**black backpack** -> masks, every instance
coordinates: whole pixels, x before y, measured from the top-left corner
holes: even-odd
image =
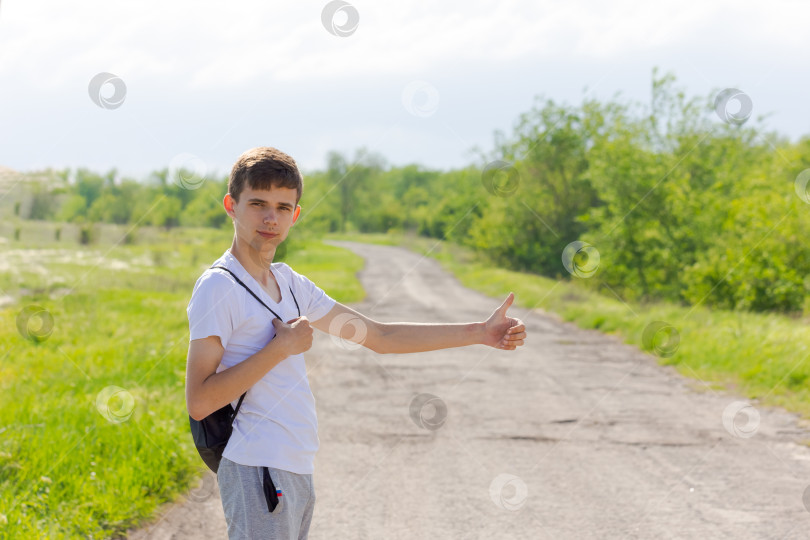
[[[229,403],[201,420],[197,421],[189,415],[190,427],[196,449],[205,463],[216,474],[222,457],[222,455],[233,430],[233,423],[247,392],[245,392],[238,401],[236,409]],[[214,268],[225,270],[259,302],[278,318],[284,320],[263,302],[230,270],[222,266],[215,266]],[[290,287],[290,289],[300,317],[300,308]]]

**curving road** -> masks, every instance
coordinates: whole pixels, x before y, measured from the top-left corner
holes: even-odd
[[[524,319],[529,335],[525,345],[512,353],[479,346],[407,355],[383,355],[343,346],[320,332],[306,357],[319,414],[321,447],[315,464],[317,501],[311,539],[544,538],[810,538],[810,490],[810,450],[801,441],[810,441],[810,432],[792,414],[755,405],[731,416],[740,397],[713,391],[658,364],[654,358],[599,332],[582,330],[545,313],[512,307],[508,314]],[[459,322],[483,320],[503,301],[466,289],[432,260],[400,248],[335,241],[364,257],[367,264],[359,276],[369,296],[353,308],[381,321]],[[186,502],[169,507],[157,524],[132,534],[131,538],[225,538],[225,525],[214,477],[209,474]],[[411,413],[413,398],[426,393],[438,397]]]

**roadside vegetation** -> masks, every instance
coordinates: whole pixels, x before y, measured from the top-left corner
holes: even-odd
[[[185,311],[196,277],[230,245],[231,235],[224,230],[179,228],[147,231],[136,244],[98,243],[91,246],[52,240],[50,227],[24,222],[26,242],[9,242],[3,249],[2,289],[6,305],[0,310],[0,538],[110,538],[150,518],[161,505],[180,496],[192,496],[204,469],[190,438],[184,391],[188,327]],[[363,261],[349,252],[306,238],[293,238],[283,259],[316,281],[342,302],[358,301],[364,295],[355,275]]]

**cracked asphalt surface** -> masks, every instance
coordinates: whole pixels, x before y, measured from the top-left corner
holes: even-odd
[[[406,355],[378,355],[363,348],[345,346],[318,332],[307,359],[319,417],[320,446],[314,476],[317,500],[310,539],[515,538],[734,538],[810,538],[810,460],[810,429],[793,414],[755,404],[729,421],[729,410],[744,399],[686,378],[615,337],[581,329],[541,311],[513,307],[507,313],[525,321],[528,335],[525,345],[512,352],[477,346]],[[364,257],[367,265],[359,275],[368,297],[352,308],[380,321],[467,322],[485,320],[502,301],[465,288],[434,261],[402,248],[335,241]],[[133,533],[130,538],[186,539],[227,537],[215,477],[209,473],[185,501],[169,506],[155,524]],[[412,401],[423,393],[439,398],[412,412]]]

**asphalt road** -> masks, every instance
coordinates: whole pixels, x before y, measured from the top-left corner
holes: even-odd
[[[321,446],[316,462],[315,481],[317,501],[310,539],[535,538],[810,538],[810,450],[810,431],[791,414],[752,403],[746,407],[741,397],[719,392],[657,364],[656,358],[598,332],[583,330],[544,312],[511,307],[509,315],[523,318],[529,334],[525,345],[512,352],[477,346],[408,355],[380,355],[336,341],[318,332],[307,359],[319,417]],[[367,259],[359,276],[369,296],[353,308],[380,321],[465,322],[485,320],[502,301],[464,288],[434,261],[400,248],[339,242]],[[225,538],[226,530],[215,479],[209,474],[184,502],[170,506],[156,524],[132,534],[131,538]]]

